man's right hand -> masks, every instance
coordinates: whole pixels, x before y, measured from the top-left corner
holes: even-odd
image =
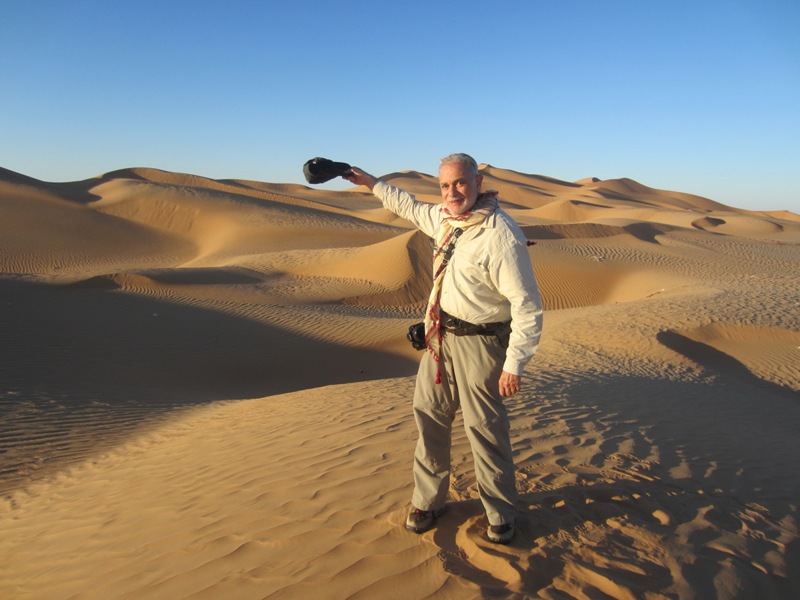
[[[342,177],[355,185],[361,185],[365,186],[369,189],[372,190],[375,185],[378,181],[378,179],[371,175],[356,167],[352,167],[350,171]]]

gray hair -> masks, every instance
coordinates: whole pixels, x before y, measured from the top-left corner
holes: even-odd
[[[463,153],[456,153],[443,157],[440,162],[440,167],[447,164],[462,164],[470,168],[475,175],[479,175],[478,165],[474,158],[467,154]]]

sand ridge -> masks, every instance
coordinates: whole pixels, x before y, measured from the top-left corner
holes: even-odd
[[[0,169],[0,365],[0,528],[0,595],[11,598],[484,598],[795,598],[800,592],[800,459],[795,443],[800,417],[800,217],[791,213],[746,211],[686,193],[652,189],[630,179],[569,182],[482,165],[486,187],[500,190],[504,207],[523,225],[545,301],[545,330],[540,351],[525,373],[523,392],[509,400],[520,500],[520,534],[512,545],[498,548],[487,542],[466,437],[456,423],[450,510],[435,530],[418,537],[403,530],[415,433],[409,406],[418,355],[403,338],[408,325],[420,319],[430,284],[430,241],[358,188],[343,192],[266,182],[220,180],[145,168],[126,169],[79,182],[49,183]],[[435,176],[400,170],[384,178],[434,203],[439,196]]]

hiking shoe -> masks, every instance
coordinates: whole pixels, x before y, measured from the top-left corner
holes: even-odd
[[[445,512],[446,507],[436,510],[424,511],[413,507],[407,518],[405,527],[409,530],[419,534],[423,533],[431,529],[434,525],[437,518]]]
[[[515,534],[515,527],[514,523],[505,523],[498,525],[490,525],[487,531],[488,538],[491,542],[501,544],[507,544],[511,542]]]

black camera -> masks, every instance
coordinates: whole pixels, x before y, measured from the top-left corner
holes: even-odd
[[[423,350],[426,348],[425,337],[425,326],[423,321],[410,326],[407,334],[407,338],[411,343],[413,348],[417,350]]]

